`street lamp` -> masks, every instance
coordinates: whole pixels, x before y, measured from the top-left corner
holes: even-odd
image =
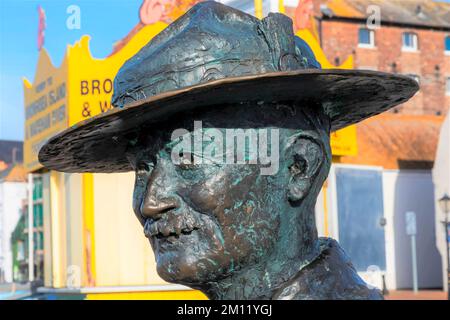
[[[448,230],[449,223],[450,203],[450,198],[448,194],[444,194],[444,196],[440,199],[438,201],[441,211],[444,213],[445,219],[443,222],[445,230],[446,255],[447,259],[447,296],[449,301],[450,299],[450,266],[449,251]]]

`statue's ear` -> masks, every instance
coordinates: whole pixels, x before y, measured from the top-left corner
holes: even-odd
[[[325,154],[321,142],[314,138],[308,136],[300,135],[295,137],[293,136],[289,145],[288,155],[290,159],[288,159],[288,167],[290,176],[288,188],[288,200],[292,202],[296,202],[303,199],[308,193],[312,186],[317,175],[320,171],[321,166],[325,160]]]

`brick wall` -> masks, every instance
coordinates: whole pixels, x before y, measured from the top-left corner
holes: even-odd
[[[406,114],[446,114],[450,104],[450,96],[446,95],[446,78],[450,76],[450,55],[445,55],[445,38],[450,32],[425,29],[408,28],[393,26],[382,26],[375,31],[375,48],[364,48],[358,47],[358,30],[366,25],[362,23],[338,20],[323,20],[321,24],[322,47],[330,62],[337,64],[342,63],[349,55],[354,54],[355,69],[367,69],[404,74],[414,74],[419,76],[421,89],[409,102],[398,107],[391,111]],[[417,34],[419,50],[415,52],[408,52],[402,51],[402,32],[413,32]]]

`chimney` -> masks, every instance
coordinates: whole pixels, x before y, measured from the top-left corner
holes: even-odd
[[[16,164],[17,160],[17,152],[19,150],[15,147],[13,147],[12,150],[12,161],[11,161],[13,165]]]

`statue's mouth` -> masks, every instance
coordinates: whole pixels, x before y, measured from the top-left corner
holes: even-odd
[[[167,238],[173,240],[175,240],[184,235],[189,235],[193,232],[199,229],[202,224],[201,217],[193,214],[167,214],[161,218],[156,220],[148,218],[145,222],[144,227],[144,233],[147,238],[155,238],[160,239]]]

